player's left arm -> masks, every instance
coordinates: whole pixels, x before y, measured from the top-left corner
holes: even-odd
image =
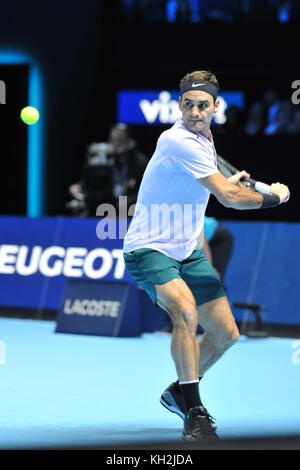
[[[205,186],[217,199],[220,203],[226,207],[232,208],[240,210],[257,209],[263,207],[273,207],[276,205],[287,202],[290,196],[289,188],[287,186],[280,183],[273,183],[270,187],[270,195],[263,195],[246,187],[236,185],[226,179],[222,173],[217,172],[209,176],[197,179],[197,181]]]
[[[197,179],[197,181],[205,186],[217,199],[222,205],[229,208],[244,209],[256,209],[261,207],[263,202],[263,196],[259,193],[257,193],[247,188],[238,186],[230,181],[220,172],[217,172],[209,176]]]

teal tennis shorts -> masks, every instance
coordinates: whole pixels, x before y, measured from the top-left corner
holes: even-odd
[[[124,254],[124,260],[128,271],[132,278],[147,292],[154,304],[156,303],[156,293],[155,284],[161,285],[175,279],[183,279],[192,291],[197,305],[213,300],[226,295],[225,291],[222,284],[215,271],[205,256],[202,249],[194,250],[188,258],[182,261],[175,260],[156,250],[148,248],[143,248],[130,252]]]

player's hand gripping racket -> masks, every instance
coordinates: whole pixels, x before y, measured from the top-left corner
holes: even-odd
[[[263,194],[267,194],[270,190],[270,186],[266,184],[247,177],[244,177],[240,180],[243,185]],[[219,155],[217,155],[217,160],[221,173],[227,178],[237,173],[239,173],[240,170],[239,170],[229,163],[229,162]]]

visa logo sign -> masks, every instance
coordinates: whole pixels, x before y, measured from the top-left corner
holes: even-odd
[[[138,91],[119,91],[118,96],[117,103],[118,109],[117,121],[129,124],[139,124],[144,125],[148,124],[165,125],[172,125],[181,115],[178,105],[178,99],[180,95],[179,91],[157,91],[142,90]],[[229,92],[223,92],[219,98],[221,103],[218,112],[214,117],[215,124],[223,124],[226,120],[225,112],[228,107],[233,105],[243,109],[244,105],[244,96],[242,92],[231,91]]]
[[[118,114],[117,121],[132,124],[173,124],[181,115],[178,105],[179,92],[161,91],[153,91],[142,90],[138,91],[122,91],[118,93]]]
[[[147,123],[151,124],[158,121],[162,124],[170,124],[175,122],[181,115],[178,105],[178,100],[172,99],[171,94],[167,91],[163,91],[158,95],[158,99],[151,101],[146,99],[142,99],[139,104],[144,116]]]

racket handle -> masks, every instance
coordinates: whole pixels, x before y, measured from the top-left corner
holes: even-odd
[[[241,183],[242,181],[246,187],[249,187],[254,190],[263,194],[265,194],[269,193],[270,189],[270,186],[264,183],[255,181],[254,179],[245,177],[240,179]]]
[[[268,194],[270,190],[270,186],[264,183],[260,182],[255,182],[255,190],[263,194]]]

